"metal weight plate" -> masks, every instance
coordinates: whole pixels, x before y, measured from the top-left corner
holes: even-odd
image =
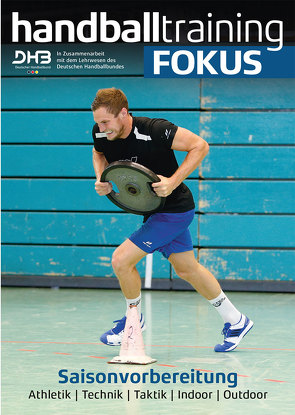
[[[107,181],[112,182],[117,186],[118,192],[112,191],[106,196],[116,205],[127,212],[142,215],[148,214],[159,210],[164,205],[166,197],[159,197],[153,190],[151,184],[160,181],[159,177],[149,169],[137,163],[126,161],[115,161],[117,162],[110,163],[103,172],[100,179],[103,183]]]

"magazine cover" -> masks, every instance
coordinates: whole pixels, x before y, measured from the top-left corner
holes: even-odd
[[[2,339],[2,415],[125,414],[246,414],[290,414],[295,412],[294,385],[295,353],[294,299],[295,285],[294,253],[295,159],[295,1],[110,1],[3,1],[2,6],[1,82],[2,86]]]

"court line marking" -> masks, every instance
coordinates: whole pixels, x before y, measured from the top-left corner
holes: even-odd
[[[278,380],[270,379],[263,379],[266,381],[274,382],[283,383],[287,383],[287,381]]]
[[[54,354],[63,355],[72,355],[72,353],[67,353],[57,352],[53,352]]]
[[[88,356],[88,357],[93,358],[104,359],[108,359],[106,357],[96,356]]]
[[[59,344],[80,345],[104,345],[103,343],[87,342],[61,342],[39,341],[16,341],[12,340],[10,341],[2,340],[1,343],[16,343],[37,344]],[[180,348],[196,348],[213,349],[213,347],[211,346],[199,346],[177,345],[151,345],[145,344],[146,347],[159,347]],[[274,351],[295,351],[295,349],[275,348],[261,348],[249,347],[247,348],[243,347],[239,347],[239,350],[253,350]]]
[[[163,364],[157,364],[158,366],[169,367],[178,367],[174,365]]]

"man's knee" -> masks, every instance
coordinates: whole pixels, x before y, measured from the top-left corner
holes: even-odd
[[[194,271],[188,268],[184,267],[179,268],[175,267],[174,268],[174,269],[176,273],[180,278],[188,282],[192,281],[190,280],[195,277],[195,275]]]
[[[124,272],[128,266],[127,265],[128,261],[126,260],[128,259],[127,255],[121,252],[120,247],[114,251],[114,252],[112,256],[112,266],[116,274]]]
[[[112,258],[112,265],[115,272],[117,276],[129,274],[135,268],[137,263],[145,256],[146,256],[146,252],[145,252],[138,247],[132,242],[127,238],[114,252]]]
[[[129,252],[125,249],[123,249],[120,245],[114,252],[112,256],[112,266],[117,276],[128,273],[134,268],[136,264],[132,259]]]
[[[198,267],[199,269],[199,264],[195,258],[191,258],[190,257],[188,261],[182,260],[175,260],[174,258],[170,260],[170,257],[169,259],[176,273],[180,278],[185,280],[189,282],[193,279],[198,276],[199,272]]]

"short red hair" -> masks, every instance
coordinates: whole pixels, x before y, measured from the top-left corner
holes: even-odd
[[[125,95],[122,90],[113,87],[111,88],[107,88],[98,90],[96,94],[95,98],[91,106],[91,110],[94,111],[101,107],[105,107],[109,113],[113,114],[116,117],[124,107],[128,110],[128,101]]]

